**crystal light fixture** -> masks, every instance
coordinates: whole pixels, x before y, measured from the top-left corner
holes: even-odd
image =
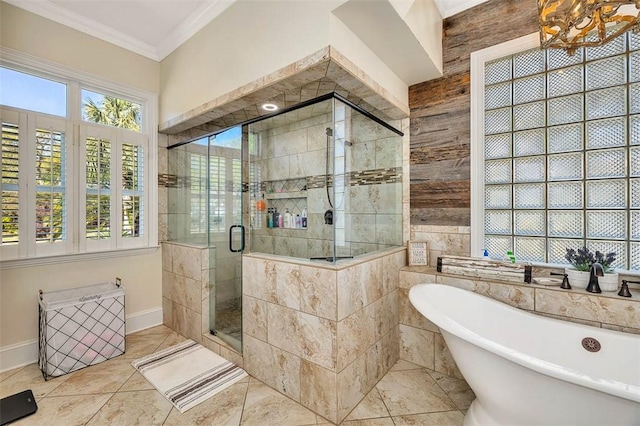
[[[639,13],[640,9],[640,0],[538,0],[538,5],[541,46],[545,48],[550,47],[564,48],[571,55],[581,46],[598,46],[604,44],[630,29],[637,31],[640,27]]]

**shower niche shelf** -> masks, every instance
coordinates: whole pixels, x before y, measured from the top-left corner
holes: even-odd
[[[269,200],[287,199],[300,198],[307,198],[307,191],[293,191],[291,192],[282,192],[266,193],[265,198]]]

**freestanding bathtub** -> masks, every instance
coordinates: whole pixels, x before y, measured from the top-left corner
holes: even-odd
[[[549,425],[568,426],[572,425],[623,426],[640,425],[640,336],[552,319],[529,313],[467,290],[436,284],[422,284],[412,287],[409,293],[410,300],[420,313],[439,327],[458,367],[477,396],[465,416],[464,425],[543,426]],[[597,339],[601,348],[596,353],[583,348],[583,338]],[[592,339],[584,343],[591,351],[598,346]]]

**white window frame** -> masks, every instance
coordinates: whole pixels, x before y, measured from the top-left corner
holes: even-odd
[[[484,185],[485,178],[484,173],[484,137],[485,131],[484,127],[485,71],[485,63],[497,59],[531,49],[539,46],[539,33],[534,33],[471,53],[471,80],[470,85],[471,107],[471,162],[470,166],[471,180],[471,256],[481,257],[484,246],[484,194],[485,190]]]
[[[0,46],[0,66],[67,84],[67,118],[2,106],[3,115],[18,119],[20,141],[33,141],[36,135],[28,134],[27,129],[36,129],[30,120],[46,123],[65,123],[64,128],[56,125],[54,130],[65,131],[67,148],[67,162],[66,201],[69,206],[67,210],[67,238],[64,244],[53,244],[46,248],[36,247],[34,222],[35,208],[35,189],[22,178],[19,183],[19,204],[21,209],[26,207],[27,214],[19,216],[20,241],[18,245],[0,246],[0,269],[17,267],[124,256],[136,253],[143,254],[155,251],[158,245],[158,226],[157,149],[158,143],[157,122],[158,96],[154,93],[112,81]],[[90,133],[112,134],[112,155],[121,157],[122,144],[137,144],[143,146],[144,166],[144,208],[143,213],[144,235],[140,237],[124,238],[119,234],[120,227],[113,227],[109,245],[93,245],[85,239],[86,195],[84,179],[86,173],[84,139],[88,129],[92,129]],[[81,89],[116,96],[142,105],[141,132],[130,131],[88,122],[81,120]],[[112,218],[121,221],[121,199],[122,187],[117,170],[112,170],[112,189]],[[29,158],[35,158],[35,147],[28,143],[26,156],[20,147],[20,170],[28,170],[29,176],[35,176],[35,162],[28,163]],[[112,164],[121,164],[119,160]]]

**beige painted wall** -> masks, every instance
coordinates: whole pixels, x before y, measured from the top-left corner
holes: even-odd
[[[153,309],[158,309],[162,306],[161,293],[162,272],[161,265],[161,248],[152,254],[122,257],[92,261],[63,263],[33,267],[0,270],[0,348],[38,338],[38,290],[50,291],[87,285],[101,282],[114,281],[116,276],[121,277],[125,291],[125,315],[129,315]]]
[[[286,66],[331,44],[402,102],[408,102],[408,87],[350,31],[330,12],[346,0],[301,1],[281,0],[264,1],[250,0],[238,0],[212,23],[205,27],[161,62],[161,75],[160,124],[185,113],[239,87]]]
[[[155,93],[159,93],[160,66],[157,62],[57,23],[21,9],[4,2],[0,2],[0,45],[89,73]]]

